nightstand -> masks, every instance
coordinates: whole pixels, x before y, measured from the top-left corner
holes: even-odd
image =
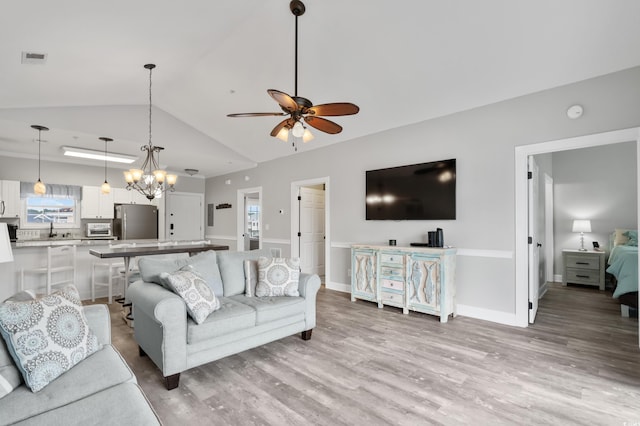
[[[563,285],[565,286],[569,283],[598,286],[601,291],[605,289],[605,251],[592,251],[594,250],[583,251],[571,249],[565,249],[562,251],[563,259]]]

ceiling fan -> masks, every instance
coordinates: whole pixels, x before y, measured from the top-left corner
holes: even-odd
[[[329,134],[336,134],[342,132],[342,127],[336,123],[326,119],[321,116],[340,116],[357,114],[360,110],[356,104],[344,102],[315,105],[308,99],[297,95],[298,77],[298,17],[305,13],[305,5],[299,0],[291,0],[289,7],[295,18],[295,84],[293,97],[282,91],[271,89],[266,91],[279,105],[284,112],[244,113],[228,114],[229,117],[289,116],[274,127],[270,135],[285,141],[289,141],[289,132],[294,136],[293,145],[297,150],[295,138],[301,138],[305,143],[314,138],[311,132],[303,125],[302,121],[316,129]]]

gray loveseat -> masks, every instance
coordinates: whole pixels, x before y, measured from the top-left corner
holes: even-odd
[[[245,269],[245,260],[256,260],[260,256],[271,257],[270,252],[264,249],[245,252],[207,252],[189,258],[173,261],[155,261],[151,258],[139,261],[140,272],[143,279],[130,285],[127,294],[133,304],[134,334],[142,355],[148,355],[162,372],[167,390],[178,387],[181,372],[300,332],[302,339],[308,340],[316,323],[316,295],[320,285],[320,278],[316,275],[300,274],[298,288],[299,296],[257,297],[246,294]],[[197,324],[188,316],[185,303],[182,298],[158,283],[153,277],[162,271],[176,270],[190,262],[196,270],[200,270],[220,300],[221,307],[209,315],[203,323]],[[220,288],[210,281],[216,281]]]
[[[117,424],[152,425],[162,424],[138,385],[135,376],[119,353],[111,344],[111,327],[109,311],[105,305],[90,305],[84,307],[84,312],[91,330],[95,333],[103,347],[88,357],[56,379],[43,389],[34,393],[23,383],[0,399],[0,425],[16,424],[23,425],[64,425]],[[13,361],[4,341],[0,336],[0,372],[12,368]]]

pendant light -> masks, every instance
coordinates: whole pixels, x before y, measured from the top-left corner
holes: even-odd
[[[107,180],[107,143],[113,141],[113,139],[106,137],[100,137],[99,139],[103,141],[104,141],[104,175],[105,179],[103,184],[101,186],[101,193],[104,194],[109,194],[111,190],[111,188]]]
[[[151,135],[152,113],[152,70],[157,66],[153,64],[147,64],[143,67],[149,70],[149,140],[148,145],[142,145],[141,150],[146,152],[146,157],[140,169],[132,169],[124,172],[124,175],[128,190],[135,189],[149,200],[156,198],[160,198],[166,190],[175,191],[174,186],[177,180],[177,175],[171,174],[167,174],[165,170],[160,169],[159,154],[165,148],[152,145]]]
[[[45,184],[41,180],[40,176],[41,166],[41,131],[48,131],[48,128],[40,125],[32,125],[31,128],[38,130],[38,179],[34,186],[34,193],[37,195],[44,195],[46,192],[46,188]]]

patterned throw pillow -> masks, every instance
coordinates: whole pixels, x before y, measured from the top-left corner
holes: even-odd
[[[4,340],[0,338],[0,398],[6,396],[22,383],[22,376],[15,363],[8,349]],[[22,301],[35,299],[35,294],[28,290],[14,295],[5,301]]]
[[[5,340],[10,352],[26,383],[33,392],[37,392],[68,370],[99,349],[100,345],[96,336],[90,329],[84,314],[77,289],[70,284],[63,289],[38,299],[25,301],[6,301],[0,305],[0,332]]]
[[[258,262],[258,281],[255,292],[257,297],[278,296],[299,296],[298,285],[300,270],[300,262],[299,258],[293,258],[292,259],[259,257]]]
[[[220,302],[206,282],[200,275],[189,269],[188,266],[180,270],[170,273],[163,272],[160,276],[169,287],[172,290],[184,300],[189,314],[197,324],[201,324],[211,313],[220,308]]]

